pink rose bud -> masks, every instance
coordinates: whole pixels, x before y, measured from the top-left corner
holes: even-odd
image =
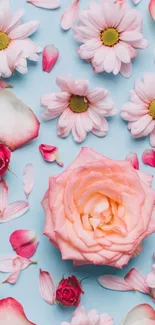
[[[126,157],[126,160],[130,162],[135,169],[139,170],[139,162],[138,157],[136,153],[131,153],[133,152],[129,153]]]
[[[150,166],[155,167],[155,150],[151,149],[147,149],[143,152],[142,156],[142,159],[143,163]]]
[[[45,161],[49,162],[53,162],[56,161],[58,165],[59,164],[62,168],[64,165],[63,163],[59,161],[59,157],[58,148],[54,146],[51,145],[41,144],[39,147],[40,152],[42,155]]]
[[[79,0],[74,0],[74,2],[69,5],[65,10],[62,16],[61,21],[61,25],[62,29],[66,30],[70,29],[73,25],[76,18],[78,14],[79,6]]]
[[[149,6],[149,10],[150,14],[155,21],[155,0],[150,0]]]
[[[53,67],[55,64],[59,56],[59,50],[52,44],[53,45],[48,44],[50,45],[46,45],[43,52],[42,63],[42,67],[43,71],[50,72]]]

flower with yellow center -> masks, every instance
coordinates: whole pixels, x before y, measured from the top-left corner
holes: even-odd
[[[103,45],[111,47],[117,44],[119,40],[119,35],[118,31],[114,28],[109,28],[101,32],[101,40],[103,44]]]
[[[75,113],[81,113],[87,111],[88,107],[89,107],[88,102],[88,101],[85,96],[72,95],[69,103],[69,108]]]
[[[149,114],[154,120],[155,118],[155,100],[153,100],[149,106]]]
[[[10,42],[10,40],[7,34],[2,32],[0,32],[0,51],[6,49],[8,46]]]

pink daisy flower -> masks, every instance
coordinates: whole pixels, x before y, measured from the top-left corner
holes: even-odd
[[[116,0],[114,4],[112,0],[99,0],[99,3],[93,2],[89,2],[89,9],[80,11],[79,18],[77,25],[73,29],[75,35],[75,39],[83,44],[77,49],[77,52],[81,58],[92,63],[95,72],[100,73],[104,71],[116,75],[120,72],[125,77],[130,77],[132,70],[132,59],[138,55],[137,49],[143,49],[147,47],[148,42],[143,39],[142,28],[142,17],[138,11],[131,8],[120,0]]]
[[[0,0],[0,76],[5,78],[10,77],[15,69],[24,75],[27,71],[27,58],[36,62],[39,58],[37,54],[41,51],[41,48],[28,38],[31,34],[35,32],[39,26],[39,21],[31,21],[21,25],[21,19],[24,14],[24,9],[19,9],[13,16],[11,9],[7,0]]]
[[[87,132],[92,132],[96,135],[101,137],[105,136],[108,130],[108,124],[105,117],[109,116],[113,116],[116,112],[114,108],[112,100],[108,96],[108,92],[103,88],[88,89],[89,84],[87,80],[74,80],[70,77],[67,78],[59,77],[56,80],[57,86],[62,90],[59,93],[47,94],[41,97],[41,105],[46,108],[43,118],[47,120],[54,119],[59,116],[60,116],[57,127],[57,132],[59,136],[63,138],[68,136],[71,131],[75,141],[80,143],[86,138]]]
[[[131,133],[134,138],[138,138],[146,136],[150,134],[150,144],[155,147],[155,90],[154,86],[155,82],[155,74],[149,73],[145,73],[143,78],[145,82],[136,81],[135,85],[135,89],[131,91],[130,97],[131,101],[125,104],[121,108],[121,117],[125,120],[129,122],[128,127]]]

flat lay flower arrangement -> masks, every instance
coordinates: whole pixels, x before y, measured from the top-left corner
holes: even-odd
[[[132,325],[155,325],[155,189],[154,185],[155,165],[155,43],[154,35],[155,27],[155,1],[133,0],[20,0],[0,0],[0,325],[51,325],[111,325],[115,324]]]

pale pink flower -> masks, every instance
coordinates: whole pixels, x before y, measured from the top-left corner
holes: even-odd
[[[100,0],[99,3],[94,2],[90,2],[88,10],[81,10],[79,14],[79,19],[76,26],[73,29],[76,40],[84,44],[78,48],[77,52],[81,58],[92,63],[95,72],[100,73],[104,71],[108,73],[112,72],[115,76],[120,72],[125,77],[130,77],[132,70],[132,59],[136,57],[138,54],[137,50],[146,48],[148,43],[147,41],[143,39],[142,26],[143,19],[140,13],[127,5],[120,5],[121,1],[113,3],[112,0]]]
[[[89,85],[88,80],[74,80],[70,77],[67,78],[59,77],[56,80],[57,86],[62,90],[59,93],[47,94],[41,97],[41,105],[46,108],[43,118],[47,120],[53,119],[60,116],[58,123],[57,130],[58,135],[63,138],[68,136],[72,130],[73,139],[77,142],[82,142],[86,138],[87,132],[91,132],[98,136],[102,137],[105,136],[108,130],[108,124],[105,117],[115,115],[116,112],[114,108],[112,100],[108,96],[108,92],[103,88],[99,88],[89,89],[88,87]]]
[[[49,44],[45,46],[43,53],[42,61],[42,65],[43,71],[50,72],[53,67],[55,64],[59,56],[59,51],[53,44],[51,45]]]
[[[62,29],[66,30],[70,29],[73,25],[75,21],[75,20],[77,17],[79,9],[79,0],[72,0],[74,1],[70,4],[69,5],[65,10],[61,18],[61,25]]]
[[[75,311],[72,317],[71,323],[63,322],[62,321],[61,325],[112,325],[113,323],[113,318],[108,315],[109,314],[104,313],[100,315],[95,309],[92,310],[87,313],[84,307],[78,307]]]
[[[149,73],[144,73],[144,82],[138,81],[135,82],[135,89],[130,92],[130,99],[131,101],[121,106],[121,116],[124,120],[128,121],[128,129],[130,130],[132,137],[137,138],[144,137],[150,134],[150,144],[155,147],[155,91],[154,87],[155,79],[155,74]]]
[[[0,76],[6,78],[11,76],[14,70],[16,70],[23,74],[27,73],[27,59],[34,61],[37,61],[39,57],[37,53],[41,52],[41,48],[28,38],[32,34],[38,29],[39,25],[39,21],[32,21],[22,24],[21,23],[21,19],[24,14],[24,9],[20,9],[13,15],[11,10],[6,0],[6,6],[5,1],[1,1],[0,4]]]

